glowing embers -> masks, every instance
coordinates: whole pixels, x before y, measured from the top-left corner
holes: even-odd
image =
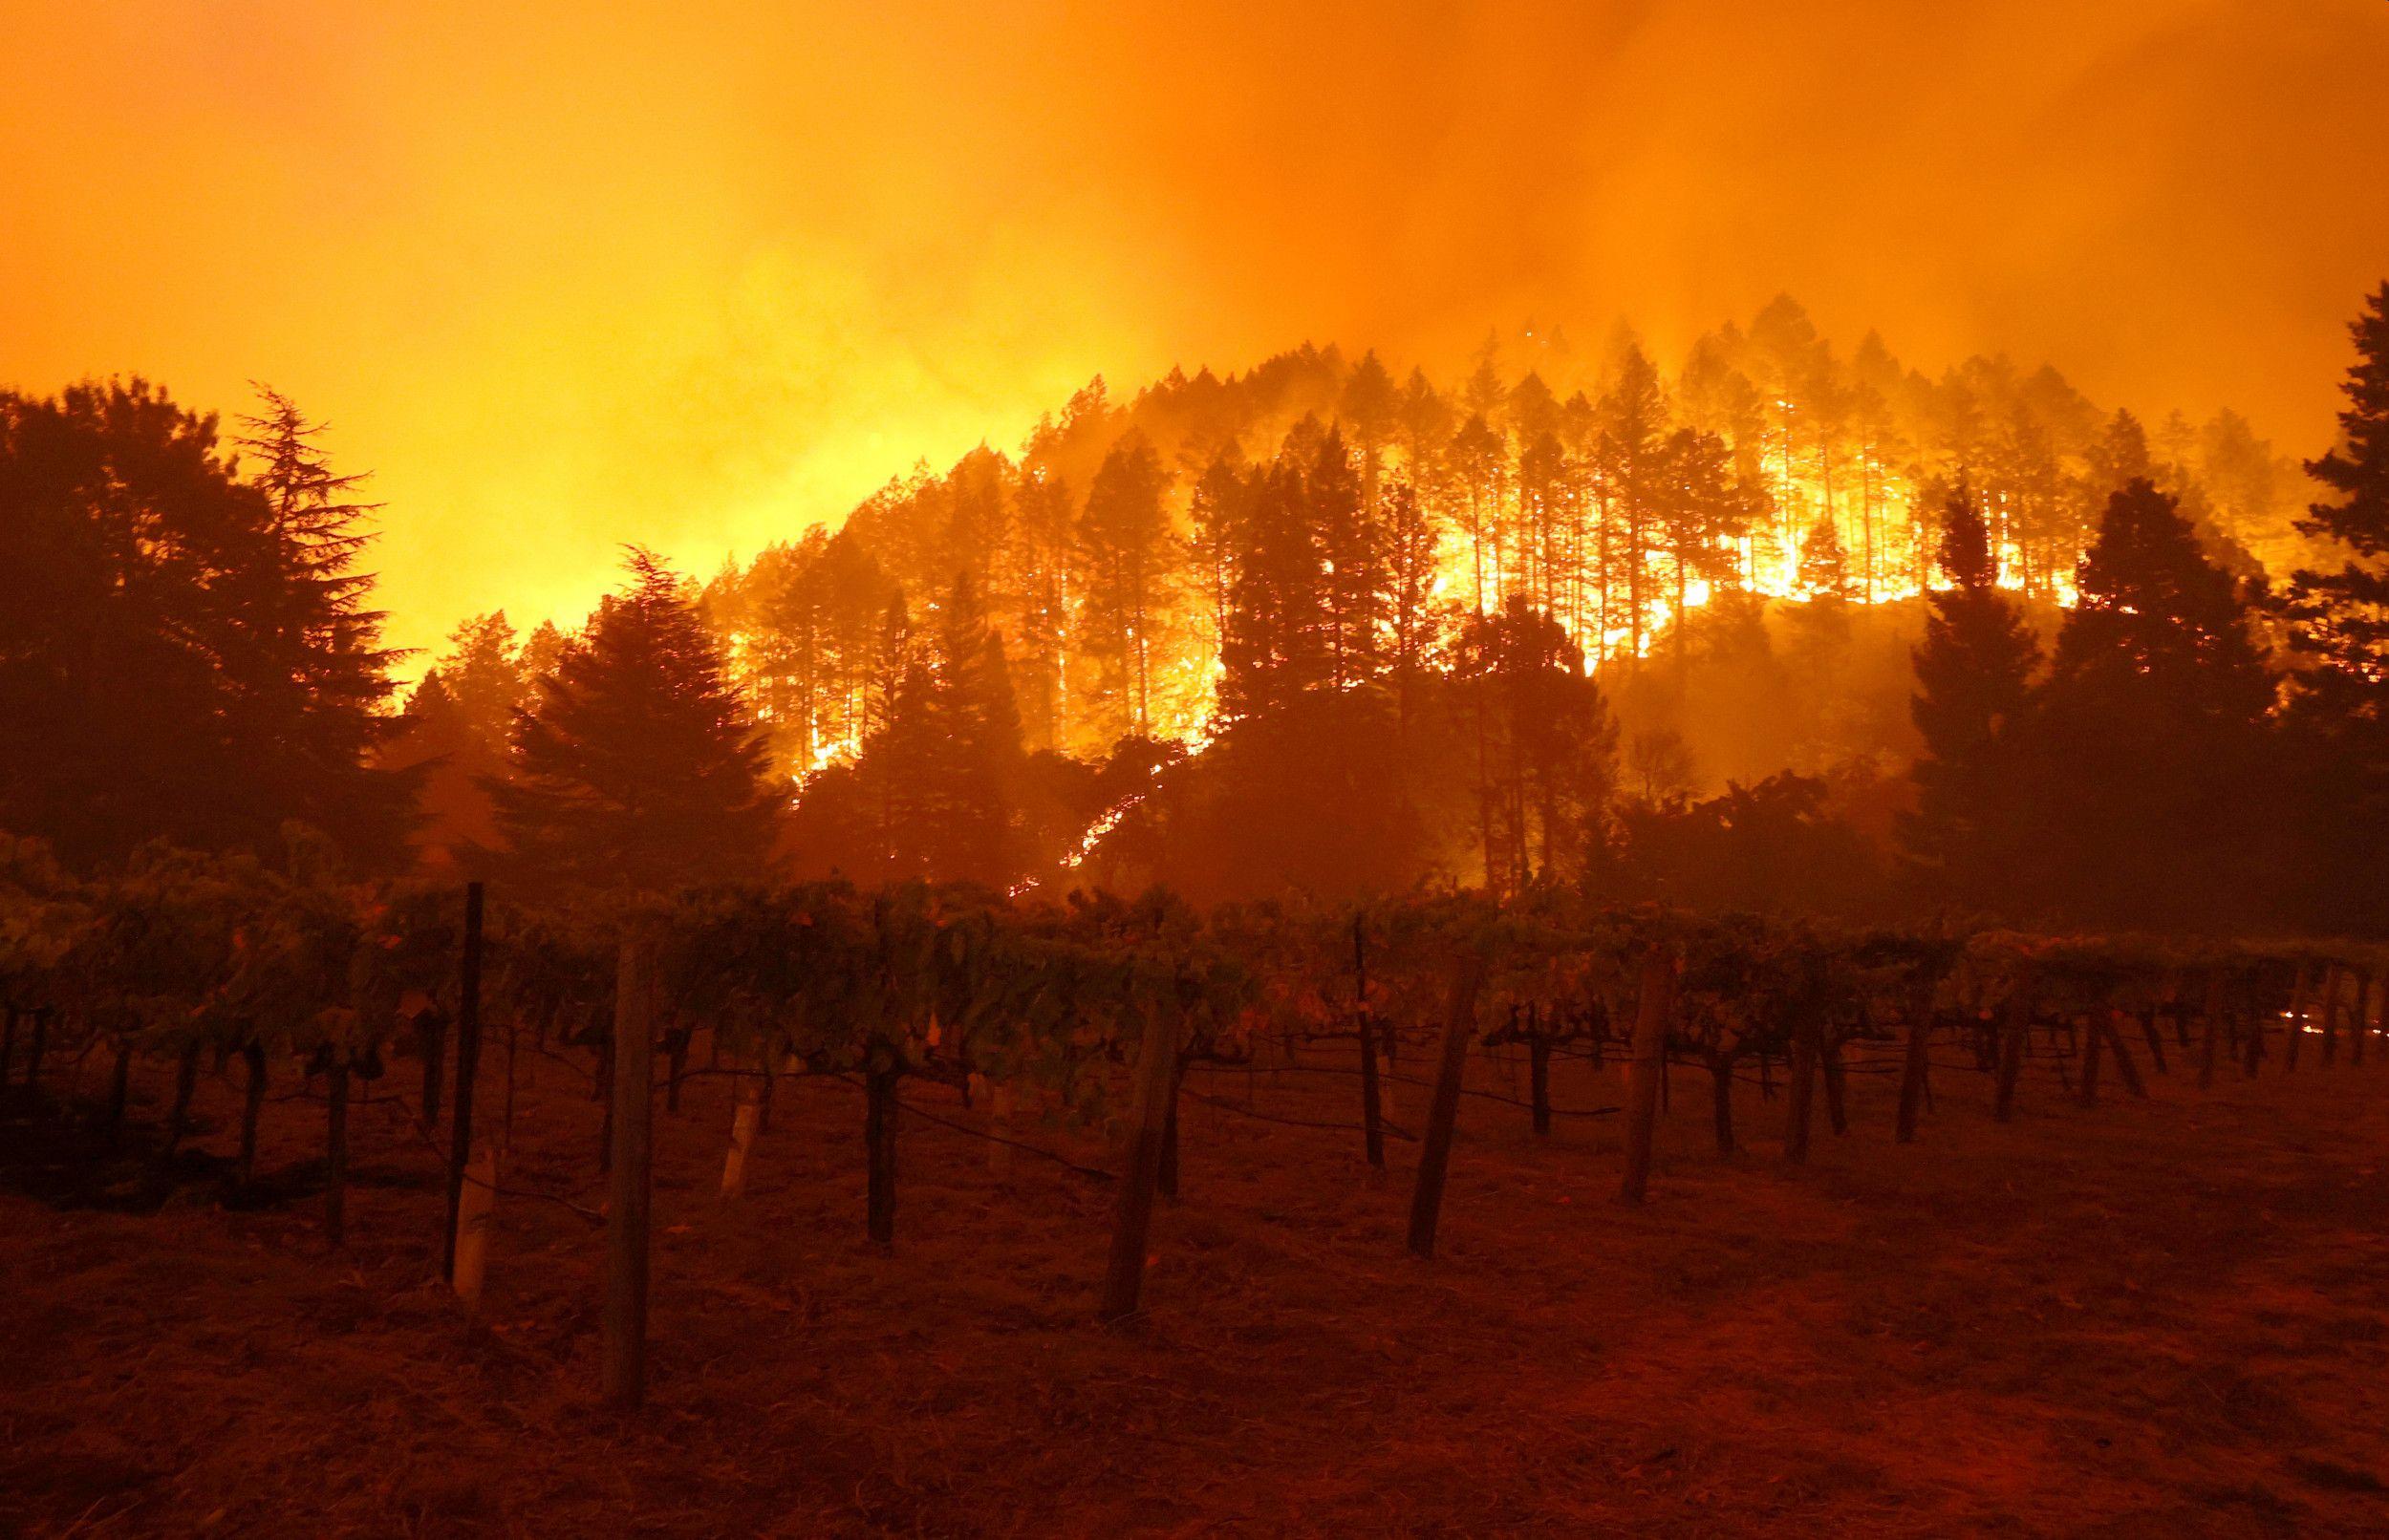
[[[839,763],[850,762],[859,756],[863,745],[860,731],[833,738],[826,738],[816,746],[807,764],[790,778],[796,789],[790,804],[800,802],[806,788],[822,773]]]
[[[1123,799],[1103,813],[1082,832],[1071,852],[1060,865],[1059,870],[1065,873],[1080,868],[1099,846],[1146,798],[1148,792],[1141,790]],[[1018,897],[1042,886],[1042,878],[1032,875],[1013,884],[1007,890],[1007,896]],[[1164,766],[1156,764],[1150,773],[1157,777]]]

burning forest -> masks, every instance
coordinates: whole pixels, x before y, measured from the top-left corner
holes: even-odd
[[[348,18],[271,0],[237,16],[0,2],[0,205],[23,218],[0,252],[0,1530],[82,1534],[2377,1533],[2388,1527],[2389,1208],[2389,555],[2388,14],[2376,5],[1992,4],[1962,17],[1860,0],[1797,19],[1726,0],[1539,8],[862,9]]]

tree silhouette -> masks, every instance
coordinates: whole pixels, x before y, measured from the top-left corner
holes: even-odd
[[[443,850],[493,844],[497,837],[494,809],[484,784],[508,773],[516,717],[530,702],[532,691],[513,631],[502,610],[467,620],[451,634],[449,649],[409,695],[398,733],[382,751],[384,763],[420,767],[420,805],[425,821],[418,839],[429,847]]]
[[[1218,453],[1197,480],[1192,493],[1190,512],[1193,530],[1190,551],[1193,578],[1201,594],[1203,627],[1215,663],[1224,655],[1232,593],[1239,556],[1247,538],[1247,474],[1239,455],[1232,445]]]
[[[2368,297],[2366,312],[2352,326],[2359,356],[2343,386],[2349,404],[2339,416],[2341,443],[2306,467],[2335,497],[2315,503],[2297,524],[2300,532],[2346,557],[2335,572],[2301,568],[2292,575],[2287,605],[2295,645],[2308,661],[2299,681],[2305,692],[2323,697],[2334,714],[2378,722],[2389,706],[2389,283]]]
[[[1442,462],[1453,492],[1460,528],[1469,544],[1471,562],[1471,607],[1475,613],[1483,614],[1498,593],[1501,545],[1500,526],[1505,451],[1499,438],[1481,414],[1471,416],[1446,446]]]
[[[1925,637],[1912,653],[1917,687],[1910,712],[1925,747],[1910,772],[1917,803],[1898,823],[1902,845],[1939,891],[1974,908],[1996,908],[2007,896],[2019,812],[2017,736],[2027,710],[2040,649],[2013,605],[1999,591],[1987,531],[1970,493],[1962,486],[1946,497],[1939,562],[1950,587],[1932,592]]]
[[[311,440],[317,429],[279,397],[269,397],[273,456],[248,480],[220,438],[216,419],[183,409],[156,387],[135,380],[75,385],[48,400],[0,393],[0,824],[48,838],[75,864],[118,858],[153,837],[205,847],[276,851],[286,821],[313,823],[366,865],[395,861],[402,847],[413,796],[410,779],[367,763],[391,724],[379,709],[393,688],[365,574],[356,570],[362,511]]]
[[[1112,737],[1148,734],[1151,726],[1155,633],[1176,567],[1174,545],[1163,498],[1170,480],[1151,441],[1133,429],[1109,451],[1093,481],[1078,524],[1077,543],[1086,576],[1081,618],[1086,647],[1103,674],[1096,695],[1111,709],[1107,726]]]
[[[992,627],[976,581],[966,570],[957,574],[928,629],[894,652],[884,704],[853,764],[823,772],[808,781],[790,836],[798,861],[808,870],[838,873],[864,882],[920,879],[1001,885],[1025,865],[1021,810],[1028,777],[1017,707],[1000,636]]]
[[[1012,878],[1022,866],[1018,809],[1023,767],[1020,719],[1003,649],[968,573],[958,574],[937,617],[939,670],[936,722],[942,750],[937,802],[930,827],[936,837],[931,875],[997,884]]]
[[[1603,548],[1603,632],[1614,629],[1622,617],[1627,635],[1627,655],[1640,656],[1659,586],[1653,560],[1657,521],[1664,495],[1667,404],[1656,370],[1638,345],[1629,347],[1621,359],[1617,378],[1600,403],[1603,481],[1607,492]]]
[[[2114,495],[2077,577],[2079,599],[2061,629],[2032,734],[2034,765],[2031,787],[2047,827],[2031,846],[2040,854],[2044,904],[2060,913],[2105,923],[2159,926],[2216,923],[2256,909],[2266,886],[2265,819],[2276,790],[2269,778],[2267,719],[2275,686],[2249,634],[2248,615],[2230,576],[2206,559],[2175,500],[2140,479]]]
[[[1303,475],[1289,455],[1282,455],[1257,475],[1247,498],[1246,546],[1238,562],[1231,588],[1218,695],[1220,713],[1231,722],[1261,717],[1330,679],[1332,668],[1324,624],[1327,610],[1317,531],[1310,519]]]
[[[1655,549],[1666,557],[1669,573],[1669,631],[1679,668],[1685,659],[1685,622],[1691,582],[1702,579],[1717,586],[1731,582],[1737,568],[1735,545],[1760,513],[1757,501],[1734,473],[1727,445],[1714,434],[1686,427],[1670,435],[1663,447],[1651,530]]]
[[[570,642],[519,727],[511,777],[486,782],[507,847],[499,859],[519,881],[540,888],[572,885],[653,891],[689,883],[754,877],[771,866],[781,800],[769,778],[765,740],[724,678],[721,654],[678,578],[649,552],[633,546],[626,557],[629,584],[601,602],[584,635]]]
[[[1599,685],[1584,673],[1582,652],[1558,622],[1514,594],[1498,615],[1465,619],[1455,644],[1455,673],[1477,742],[1477,805],[1488,886],[1512,890],[1540,877],[1555,878],[1578,872],[1606,809],[1615,782],[1616,732]]]
[[[1015,674],[1026,743],[1039,750],[1056,750],[1067,741],[1069,725],[1064,674],[1065,646],[1069,634],[1068,573],[1073,544],[1069,491],[1058,477],[1026,467],[1014,492],[1014,514],[1017,612]]]
[[[1391,597],[1386,534],[1371,505],[1366,503],[1341,433],[1331,430],[1309,468],[1304,500],[1304,519],[1317,532],[1318,555],[1323,567],[1320,582],[1328,683],[1341,691],[1375,679],[1384,667],[1383,634]]]
[[[1440,532],[1411,482],[1396,481],[1385,499],[1385,536],[1388,583],[1387,645],[1388,668],[1396,694],[1398,726],[1407,731],[1415,715],[1422,683],[1437,647],[1443,628],[1443,611],[1434,599],[1441,543]]]
[[[1833,520],[1820,517],[1803,537],[1799,554],[1798,576],[1800,588],[1815,598],[1842,602],[1855,596],[1857,586],[1849,571],[1846,551]]]
[[[265,761],[259,794],[379,862],[395,857],[413,821],[413,789],[409,781],[366,768],[373,750],[392,729],[381,708],[396,687],[388,672],[397,655],[379,643],[384,613],[369,607],[375,575],[356,565],[374,537],[364,524],[379,505],[355,501],[366,476],[335,473],[317,440],[326,426],[309,419],[290,397],[259,385],[264,409],[241,419],[246,432],[235,443],[259,460],[248,481],[265,498],[274,560],[237,578],[250,617],[271,640],[270,667],[279,685],[287,672],[290,687],[236,697],[235,712],[255,717],[241,736],[278,739],[283,752]]]
[[[2304,853],[2314,881],[2307,892],[2332,895],[2315,923],[2389,928],[2389,897],[2378,879],[2389,862],[2389,284],[2382,285],[2352,328],[2358,356],[2342,387],[2347,397],[2338,445],[2305,468],[2335,496],[2314,504],[2296,527],[2340,560],[2336,570],[2298,569],[2283,599],[2297,668],[2291,721],[2301,782],[2297,804],[2306,816]]]

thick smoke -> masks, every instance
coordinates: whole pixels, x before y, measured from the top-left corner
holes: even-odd
[[[1871,326],[1926,368],[1980,349],[2055,362],[2095,397],[2152,410],[2238,405],[2292,450],[2326,437],[2346,317],[2389,257],[2389,11],[2376,0],[1992,0],[1958,7],[1892,0],[1625,0],[1609,4],[883,4],[422,5],[361,16],[293,0],[187,8],[17,0],[0,8],[0,379],[42,391],[87,372],[143,371],[203,403],[238,406],[247,377],[267,377],[335,422],[340,452],[377,469],[393,511],[380,556],[398,640],[425,644],[467,610],[577,610],[608,579],[617,541],[651,541],[698,569],[841,509],[890,473],[1017,435],[1093,372],[1126,386],[1178,362],[1236,368],[1308,336],[1449,368],[1496,326],[1560,325],[1587,343],[1627,319],[1663,353],[1788,289],[1846,345]]]

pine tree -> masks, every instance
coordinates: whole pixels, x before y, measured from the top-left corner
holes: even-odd
[[[1231,596],[1238,555],[1245,538],[1247,486],[1245,467],[1233,444],[1217,454],[1196,481],[1191,501],[1192,538],[1190,551],[1193,577],[1201,589],[1204,627],[1215,663],[1223,655]]]
[[[80,384],[44,400],[0,392],[0,825],[50,839],[71,863],[116,859],[157,837],[205,849],[279,850],[286,820],[314,823],[367,865],[400,857],[413,796],[410,780],[371,762],[393,722],[381,710],[393,687],[365,573],[355,570],[361,513],[311,440],[316,429],[292,408],[279,418],[280,461],[248,478],[219,438],[218,424],[140,380]]]
[[[2298,531],[2340,558],[2337,569],[2294,571],[2283,602],[2297,662],[2290,721],[2298,777],[2296,810],[2302,837],[2301,865],[2312,880],[2302,889],[2320,903],[2301,918],[2315,926],[2378,933],[2389,928],[2389,284],[2381,286],[2352,328],[2358,356],[2343,386],[2349,405],[2339,416],[2340,442],[2306,470],[2335,495],[2312,505]]]
[[[848,874],[867,882],[934,878],[939,862],[940,818],[951,810],[956,788],[954,743],[946,735],[938,683],[928,659],[915,655],[907,657],[892,687],[887,710],[857,759],[855,770],[875,812],[876,847],[874,866]]]
[[[583,636],[570,642],[520,726],[511,778],[487,783],[508,848],[501,859],[525,883],[550,889],[572,887],[660,891],[690,883],[755,878],[771,865],[781,800],[768,776],[768,748],[726,680],[720,652],[678,577],[649,552],[634,547],[628,555],[629,585],[602,601]]]
[[[1232,723],[1268,715],[1330,679],[1333,668],[1324,624],[1327,609],[1323,565],[1302,469],[1283,454],[1256,477],[1248,503],[1247,546],[1238,561],[1231,594],[1218,693],[1219,714]]]
[[[910,605],[904,591],[899,588],[889,593],[871,628],[859,680],[861,707],[856,724],[856,737],[865,742],[872,735],[884,730],[895,716],[897,696],[907,674],[918,659]]]
[[[1924,640],[1911,653],[1918,686],[1909,709],[1925,748],[1910,771],[1918,801],[1899,823],[1902,845],[1942,894],[1970,907],[1997,909],[2003,902],[2021,791],[2015,741],[2039,663],[2039,646],[2010,601],[1999,591],[1987,531],[1970,493],[1962,488],[1946,499],[1939,562],[1951,586],[1932,591]]]
[[[1385,452],[1398,429],[1401,397],[1389,374],[1373,350],[1366,353],[1345,381],[1337,412],[1357,461],[1363,508],[1374,515],[1380,500]]]
[[[1849,572],[1846,552],[1833,520],[1821,517],[1813,524],[1801,542],[1797,578],[1801,589],[1815,598],[1829,601],[1845,601],[1855,596],[1856,586]]]
[[[1402,389],[1395,415],[1404,470],[1422,502],[1432,505],[1441,478],[1439,469],[1446,440],[1452,430],[1452,410],[1422,370],[1414,368]]]
[[[814,777],[803,789],[791,842],[801,866],[870,883],[914,879],[1002,885],[1024,865],[1020,809],[1025,771],[1019,718],[1002,646],[974,580],[966,570],[958,574],[923,635],[905,648],[885,688],[887,700],[851,768]]]
[[[1064,664],[1069,627],[1069,576],[1073,548],[1070,494],[1059,477],[1035,467],[1025,467],[1014,493],[1014,521],[1022,570],[1015,657],[1023,729],[1027,743],[1038,750],[1058,750],[1067,739],[1071,724]]]
[[[1412,485],[1406,481],[1394,482],[1385,500],[1387,566],[1389,586],[1388,618],[1388,662],[1396,692],[1398,728],[1407,731],[1412,719],[1422,683],[1436,651],[1444,617],[1434,599],[1442,535]]]
[[[380,762],[387,767],[416,771],[418,807],[422,820],[416,831],[419,845],[429,851],[448,852],[461,844],[488,845],[495,839],[489,799],[475,778],[504,771],[504,760],[476,764],[478,744],[467,717],[439,666],[429,669],[406,697],[398,730],[380,746]]]
[[[422,767],[418,802],[425,820],[417,838],[425,846],[449,850],[491,845],[497,838],[492,805],[483,784],[507,775],[516,717],[531,697],[512,629],[501,611],[467,619],[451,633],[449,649],[408,696],[398,731],[381,752],[386,765]]]
[[[2389,283],[2367,299],[2367,311],[2351,327],[2359,355],[2343,387],[2349,405],[2339,416],[2341,443],[2305,468],[2335,497],[2313,504],[2297,529],[2345,558],[2336,571],[2300,569],[2292,576],[2287,607],[2296,649],[2309,662],[2298,682],[2333,714],[2389,725]]]
[[[1579,875],[1607,810],[1615,785],[1616,730],[1598,683],[1584,672],[1582,652],[1555,619],[1514,594],[1497,616],[1466,618],[1455,644],[1454,672],[1476,741],[1476,792],[1486,884],[1498,890],[1512,890],[1537,880],[1560,880]]]
[[[1331,431],[1309,469],[1305,490],[1307,522],[1315,531],[1322,571],[1320,582],[1328,684],[1343,691],[1374,679],[1384,667],[1384,631],[1390,597],[1384,529],[1366,503],[1340,432]]]
[[[938,723],[947,759],[941,778],[942,805],[930,828],[937,835],[934,876],[997,885],[1015,875],[1022,865],[1019,807],[1023,762],[1020,719],[1002,644],[968,574],[958,574],[938,615]]]
[[[503,758],[510,744],[516,715],[529,700],[513,629],[503,610],[471,617],[450,632],[449,649],[439,665],[479,748],[494,760]]]
[[[1482,615],[1497,600],[1501,568],[1501,519],[1507,458],[1500,438],[1482,415],[1472,415],[1446,445],[1439,466],[1452,487],[1460,528],[1470,546],[1472,583],[1470,600],[1472,610]]]
[[[1739,571],[1735,545],[1760,513],[1759,503],[1734,471],[1731,450],[1715,433],[1686,427],[1670,435],[1661,449],[1653,494],[1651,532],[1654,550],[1668,558],[1670,636],[1679,668],[1685,659],[1686,617],[1691,583],[1697,580],[1720,586],[1732,582]]]
[[[1149,736],[1152,728],[1156,630],[1162,620],[1178,563],[1163,498],[1170,480],[1151,445],[1142,433],[1132,429],[1112,447],[1093,480],[1079,522],[1077,542],[1085,577],[1081,616],[1085,647],[1103,674],[1096,690],[1110,708],[1108,736]]]
[[[2248,919],[2267,899],[2267,819],[2277,798],[2269,772],[2268,717],[2275,686],[2249,634],[2248,616],[2232,578],[2206,559],[2175,500],[2141,479],[2114,495],[2077,575],[2079,598],[2060,631],[2032,733],[2034,792],[2048,825],[2033,845],[2042,858],[2043,900],[2059,914],[2109,924],[2177,926]]]
[[[287,672],[297,692],[243,700],[264,709],[255,730],[280,738],[285,756],[258,769],[287,816],[315,824],[353,848],[385,861],[396,855],[412,823],[413,785],[371,767],[374,750],[393,728],[382,707],[397,687],[388,671],[398,656],[379,641],[384,613],[369,607],[375,575],[357,566],[374,536],[365,524],[380,505],[357,500],[363,474],[335,474],[318,440],[327,425],[309,419],[291,398],[260,384],[263,411],[240,419],[247,432],[235,443],[260,460],[248,481],[265,498],[274,550],[269,568],[277,574],[268,600],[255,610],[272,643],[275,672]]]
[[[1638,346],[1631,346],[1621,358],[1616,380],[1600,404],[1603,480],[1608,497],[1603,543],[1603,632],[1616,628],[1615,609],[1622,608],[1629,655],[1641,656],[1658,589],[1654,565],[1656,522],[1662,499],[1668,406],[1657,372]]]

